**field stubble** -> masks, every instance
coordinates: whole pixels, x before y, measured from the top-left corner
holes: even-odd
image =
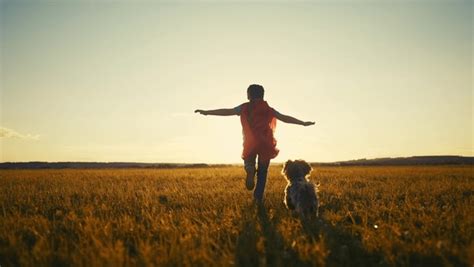
[[[474,262],[474,175],[472,166],[402,167],[315,167],[311,179],[320,183],[320,215],[319,219],[301,220],[287,211],[282,202],[285,182],[280,173],[281,166],[271,166],[267,183],[265,203],[263,207],[252,204],[251,192],[245,190],[242,168],[236,167],[185,169],[31,170],[0,170],[0,266],[51,266],[189,265],[196,266],[376,266],[408,265],[419,266],[472,266]]]

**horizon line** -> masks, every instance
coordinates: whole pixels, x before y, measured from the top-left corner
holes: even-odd
[[[64,161],[48,161],[34,160],[32,161],[1,161],[0,164],[11,163],[48,163],[46,164],[55,163],[91,163],[114,164],[158,164],[181,165],[198,165],[202,164],[211,165],[239,165],[243,162],[225,163],[217,163],[195,162],[153,162],[131,161],[72,161],[68,160]],[[312,163],[319,164],[317,163],[326,164],[357,161],[364,161],[388,159],[406,159],[410,158],[437,157],[451,157],[470,158],[474,159],[474,156],[454,155],[418,155],[414,156],[406,156],[388,157],[366,158],[361,158],[345,160],[331,161],[309,161],[307,162]],[[269,163],[271,164],[283,164],[286,160],[282,161],[275,161]],[[294,160],[300,160],[299,158],[297,159],[291,159]]]

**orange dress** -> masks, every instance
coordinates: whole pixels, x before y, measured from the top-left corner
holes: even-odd
[[[279,151],[276,147],[276,140],[273,134],[276,127],[275,111],[267,104],[267,102],[261,99],[257,99],[243,104],[240,116],[243,133],[243,147],[242,158],[245,159],[251,155],[259,154],[259,160],[269,160],[274,158],[278,155]]]

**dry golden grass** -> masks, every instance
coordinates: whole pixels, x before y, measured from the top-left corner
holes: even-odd
[[[319,195],[321,203],[319,220],[303,221],[291,215],[282,204],[285,182],[280,173],[281,166],[271,166],[266,190],[266,201],[263,208],[252,204],[250,192],[245,190],[242,169],[237,167],[192,169],[39,170],[0,170],[0,266],[121,266],[126,265],[245,266],[371,266],[375,265],[448,266],[471,266],[474,262],[474,175],[472,166],[404,167],[316,167],[311,178],[321,183]]]

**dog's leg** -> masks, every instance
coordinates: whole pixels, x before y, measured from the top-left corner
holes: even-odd
[[[291,198],[286,190],[285,195],[285,197],[284,202],[287,208],[291,210],[294,210],[295,208],[294,204],[291,199]]]

